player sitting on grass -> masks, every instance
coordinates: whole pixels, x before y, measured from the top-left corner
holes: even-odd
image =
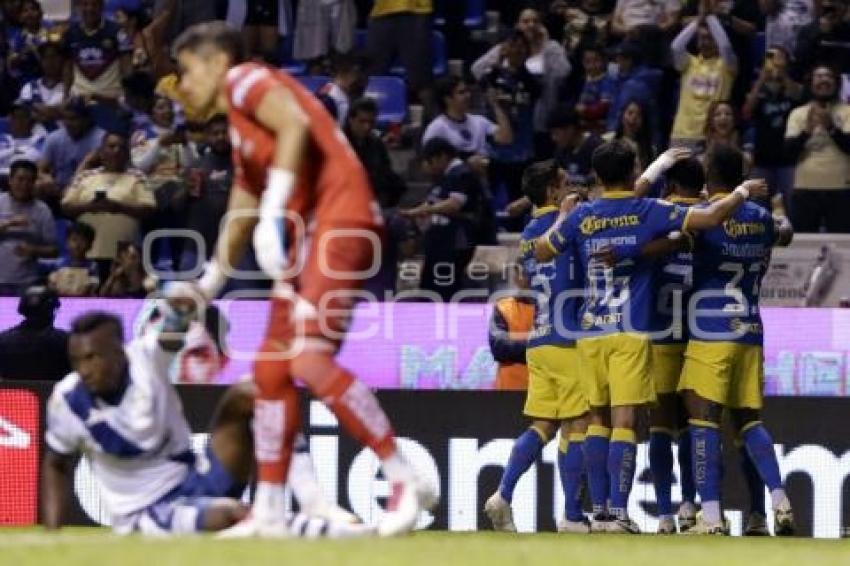
[[[229,330],[228,321],[215,306],[210,305],[206,310],[203,320],[196,319],[191,321],[183,339],[183,345],[170,367],[169,378],[174,383],[214,383],[228,363],[226,336]],[[327,500],[318,482],[309,449],[309,445],[303,434],[298,434],[287,479],[287,484],[298,503],[300,512],[310,516],[349,522],[360,521],[355,516]],[[162,313],[161,301],[152,300],[145,303],[134,324],[134,337],[139,337],[149,334],[157,334],[161,332],[166,321]],[[239,386],[253,393],[253,387],[246,383]],[[243,381],[250,381],[250,375],[243,377]]]
[[[753,193],[760,195],[766,191],[763,182],[749,182],[726,197],[702,209],[689,209],[659,200],[636,197],[633,187],[638,173],[635,151],[623,142],[613,141],[596,148],[592,158],[593,169],[604,190],[599,200],[580,205],[569,217],[560,219],[535,245],[537,261],[548,261],[560,253],[576,253],[579,261],[579,272],[584,275],[586,299],[580,314],[580,332],[577,347],[591,413],[584,449],[596,530],[607,532],[638,533],[640,528],[628,517],[627,504],[633,483],[636,461],[636,417],[638,410],[656,401],[651,375],[650,317],[657,301],[653,262],[639,257],[624,259],[611,267],[595,256],[596,252],[613,247],[633,251],[620,257],[637,256],[645,244],[671,232],[714,228],[728,218]],[[668,151],[643,173],[648,182],[653,182],[677,160]]]
[[[723,408],[729,408],[741,442],[770,492],[775,516],[775,535],[792,535],[794,527],[790,503],[784,490],[772,440],[760,419],[763,390],[763,329],[759,307],[759,289],[774,245],[787,245],[792,237],[788,222],[777,221],[762,207],[749,203],[742,207],[723,225],[705,232],[696,239],[694,270],[694,292],[690,333],[679,390],[684,392],[688,409],[696,484],[702,503],[702,511],[692,532],[699,534],[725,534],[726,529],[721,510],[721,446],[720,421]],[[718,146],[709,153],[707,165],[707,188],[711,204],[705,205],[704,211],[729,198],[728,190],[743,178],[744,158],[741,152],[731,146]]]
[[[529,384],[524,414],[532,419],[532,426],[517,438],[497,491],[487,500],[484,510],[495,530],[516,532],[510,504],[516,484],[522,475],[528,470],[557,431],[560,423],[561,438],[559,446],[558,467],[565,498],[565,516],[558,526],[560,532],[590,532],[590,526],[582,511],[580,489],[583,461],[582,445],[587,425],[588,405],[579,380],[579,368],[574,339],[564,331],[576,332],[581,282],[577,277],[573,254],[565,253],[545,262],[538,262],[534,256],[534,241],[546,232],[561,214],[567,214],[577,203],[575,196],[565,198],[568,192],[567,175],[553,160],[532,164],[523,175],[523,192],[536,207],[532,219],[524,230],[520,244],[523,270],[529,281],[536,303],[533,329],[529,337],[526,358],[529,374]]]
[[[78,457],[83,453],[89,460],[111,518],[111,524],[117,533],[139,532],[148,535],[182,534],[200,531],[217,531],[230,527],[247,515],[249,509],[238,500],[253,474],[253,445],[251,431],[254,395],[247,386],[234,386],[225,394],[213,420],[210,439],[204,456],[197,457],[191,450],[191,434],[175,389],[166,378],[175,353],[180,350],[189,321],[183,316],[167,316],[163,333],[151,333],[124,346],[121,320],[110,314],[95,311],[78,317],[72,325],[68,349],[74,371],[56,385],[47,406],[46,452],[42,467],[44,524],[52,530],[61,526]],[[372,527],[297,515],[287,521],[290,536],[352,537],[372,534]]]

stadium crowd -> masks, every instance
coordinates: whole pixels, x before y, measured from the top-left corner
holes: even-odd
[[[234,527],[235,536],[292,534],[283,514],[283,485],[297,440],[295,375],[330,407],[348,430],[377,453],[394,494],[377,532],[386,536],[409,532],[434,497],[397,450],[392,428],[369,390],[331,359],[339,338],[330,339],[314,311],[318,295],[332,295],[339,280],[313,268],[331,258],[356,272],[360,248],[322,240],[345,220],[369,232],[378,225],[368,184],[372,185],[389,232],[379,272],[366,287],[391,292],[398,284],[397,265],[413,256],[422,258],[418,288],[449,301],[468,285],[467,269],[477,249],[525,226],[520,247],[530,287],[543,296],[577,288],[584,277],[583,311],[565,307],[570,323],[603,331],[566,345],[555,323],[558,307],[541,300],[524,354],[516,344],[493,342],[494,357],[504,364],[525,364],[539,377],[582,361],[582,381],[554,407],[532,379],[525,414],[539,420],[517,440],[498,490],[484,506],[496,530],[515,530],[510,509],[513,487],[562,423],[558,466],[567,499],[562,531],[640,532],[626,512],[636,457],[638,411],[665,394],[669,407],[653,408],[652,462],[664,534],[678,532],[670,499],[672,439],[684,416],[675,396],[683,390],[701,511],[683,517],[696,534],[727,534],[721,507],[720,410],[730,407],[760,501],[747,530],[767,534],[764,487],[769,489],[777,534],[794,534],[793,518],[769,435],[760,418],[763,370],[759,288],[773,245],[787,245],[793,232],[850,232],[843,206],[850,197],[850,83],[847,78],[848,6],[844,0],[804,3],[619,0],[614,7],[598,0],[515,3],[483,4],[401,0],[300,2],[266,1],[207,3],[208,15],[188,1],[80,0],[65,20],[46,21],[40,2],[10,0],[0,4],[7,43],[1,102],[7,111],[0,219],[0,293],[23,296],[19,309],[26,321],[0,337],[12,349],[34,332],[60,350],[67,339],[73,364],[80,367],[100,349],[115,356],[102,374],[81,371],[62,382],[48,435],[50,482],[58,486],[80,442],[60,420],[88,425],[93,396],[122,403],[123,389],[151,380],[168,396],[159,379],[171,330],[190,330],[181,301],[219,296],[236,242],[249,231],[218,223],[240,198],[258,201],[259,224],[243,268],[261,268],[276,279],[269,331],[260,353],[281,352],[291,339],[289,324],[308,319],[307,348],[290,360],[263,359],[254,367],[256,416],[241,414],[240,428],[254,417],[259,479],[254,511],[229,504],[217,522],[203,504],[182,510],[182,490],[152,497],[184,515],[185,529]],[[698,273],[699,291],[713,291],[710,312],[735,313],[735,342],[715,340],[698,325],[669,345],[650,341],[659,313],[650,252],[657,243]],[[123,359],[121,321],[99,313],[74,324],[70,339],[52,327],[60,296],[143,297],[162,273],[189,272],[209,258],[219,236],[224,243],[197,283],[174,284],[161,308],[163,337],[137,340]],[[279,213],[299,175],[315,165],[317,202],[291,201],[316,215],[310,261],[290,314],[279,225]],[[178,79],[168,39],[199,19],[224,19],[241,29],[251,58],[291,71],[314,94],[340,126],[289,78],[242,58],[232,29],[219,25],[194,27],[178,41],[182,76]],[[117,529],[163,531],[158,503],[139,510],[127,503]],[[654,346],[667,346],[677,364],[663,393],[655,379]],[[105,454],[138,457],[150,439],[118,446],[97,438]],[[595,512],[592,523],[583,515],[577,494],[584,467]],[[308,133],[322,154],[317,164],[289,138]],[[255,173],[272,138],[276,146],[267,186]],[[169,457],[181,490],[196,487],[184,461]],[[180,429],[174,448],[184,454],[189,426],[170,416]],[[229,118],[189,103],[200,100],[232,110]],[[61,524],[55,487],[47,525]],[[230,193],[237,177],[259,195]],[[626,240],[593,234],[610,228],[629,232]],[[702,257],[694,264],[693,234],[701,232]],[[742,288],[752,308],[732,309]],[[569,265],[573,253],[588,270],[579,276]],[[328,177],[349,175],[353,181],[328,187]],[[344,334],[346,316],[334,314],[332,324]],[[629,197],[637,194],[671,197],[670,202]],[[500,372],[500,381],[522,380],[520,373]],[[115,428],[131,417],[114,410]],[[625,269],[616,279],[608,261]],[[313,529],[326,535],[332,520]],[[723,282],[707,273],[732,273]]]
[[[568,172],[571,184],[593,187],[590,154],[603,140],[624,139],[635,147],[643,168],[668,147],[687,147],[700,157],[723,143],[745,150],[751,177],[768,179],[774,207],[783,207],[798,232],[850,232],[850,27],[850,12],[846,0],[667,0],[587,0],[459,2],[419,0],[335,1],[257,0],[202,2],[183,0],[85,0],[49,4],[50,14],[37,0],[4,0],[1,5],[0,131],[0,293],[15,296],[33,284],[44,283],[63,296],[138,297],[151,290],[147,271],[189,270],[212,252],[233,179],[227,118],[192,109],[178,89],[169,43],[181,30],[202,20],[223,19],[242,30],[252,56],[299,75],[334,115],[369,174],[389,230],[381,270],[369,288],[393,291],[399,283],[398,263],[413,258],[425,259],[415,283],[447,300],[470,283],[464,275],[478,245],[496,244],[498,232],[519,232],[532,206],[520,193],[522,174],[531,163],[552,157]],[[402,92],[373,90],[370,79],[391,74],[404,78]],[[160,237],[147,250],[143,237],[162,229],[193,231],[197,238]],[[385,108],[400,98],[402,112],[387,119]],[[454,275],[447,284],[435,266],[447,265]]]

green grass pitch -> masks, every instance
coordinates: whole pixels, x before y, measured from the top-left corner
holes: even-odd
[[[491,533],[463,533],[425,532],[398,539],[369,539],[350,541],[272,541],[264,540],[222,541],[207,537],[151,540],[134,537],[115,537],[104,529],[65,529],[59,534],[47,534],[37,529],[0,529],[0,565],[21,566],[32,564],[66,566],[134,565],[151,566],[208,566],[221,565],[252,566],[270,564],[293,566],[300,565],[404,566],[453,564],[469,566],[534,565],[594,566],[613,565],[636,566],[723,566],[736,565],[759,566],[850,565],[850,540],[768,539],[596,535],[592,536],[546,534],[510,535]]]

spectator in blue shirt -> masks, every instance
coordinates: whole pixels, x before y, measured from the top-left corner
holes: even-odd
[[[594,46],[587,46],[582,53],[582,63],[585,79],[577,102],[576,109],[585,128],[600,134],[605,132],[607,115],[616,94],[615,87],[615,78],[608,74],[607,60],[602,49]]]
[[[37,189],[40,197],[58,211],[58,202],[80,166],[89,154],[100,148],[104,131],[95,126],[89,107],[82,98],[72,98],[65,107],[62,118],[62,126],[47,137],[39,166],[40,174]]]
[[[617,129],[618,122],[629,102],[636,101],[648,111],[649,125],[653,141],[657,143],[659,134],[657,119],[657,108],[656,101],[659,97],[662,74],[660,70],[647,67],[641,64],[641,56],[637,46],[627,40],[616,49],[616,60],[618,67],[618,73],[614,82],[614,90],[616,94],[613,100],[607,116],[607,131],[612,132]]]

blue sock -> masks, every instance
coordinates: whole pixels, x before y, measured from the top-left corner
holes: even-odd
[[[695,503],[696,499],[696,488],[693,476],[691,445],[691,437],[689,429],[680,430],[678,444],[679,480],[683,502]]]
[[[584,457],[588,480],[590,495],[594,514],[606,513],[607,507],[607,501],[609,493],[609,480],[607,464],[609,453],[609,437],[611,432],[608,428],[596,425],[589,425],[584,444]]]
[[[757,421],[743,427],[741,437],[752,462],[763,482],[771,492],[782,487],[782,480],[772,439],[766,429],[761,422]]]
[[[535,461],[548,441],[544,439],[543,434],[533,427],[527,430],[516,439],[508,462],[503,473],[499,488],[499,492],[506,501],[511,502],[514,490],[519,479],[531,466]]]
[[[720,501],[721,485],[721,462],[722,458],[721,445],[721,435],[717,424],[703,421],[692,421],[690,426],[692,441],[693,473],[697,490],[703,504],[703,513],[707,521],[712,523],[720,521],[719,507],[711,513],[707,513],[706,503],[716,504]],[[712,505],[710,509],[714,510],[717,505]],[[716,512],[717,516],[711,516]]]
[[[584,461],[583,446],[585,434],[573,433],[566,439],[562,437],[558,455],[558,465],[560,477],[565,499],[565,518],[570,521],[582,521],[584,517],[580,495],[581,481]]]
[[[650,434],[649,449],[649,462],[657,503],[657,511],[659,515],[672,515],[673,511],[671,495],[673,475],[672,435],[671,431],[660,429],[652,429]]]
[[[750,505],[749,509],[751,513],[759,513],[766,516],[765,505],[765,486],[758,472],[749,455],[745,446],[741,445],[738,450],[740,468],[742,472],[748,488],[750,499]]]
[[[626,519],[628,502],[632,487],[636,466],[636,436],[633,430],[621,428],[615,428],[612,432],[608,462],[608,470],[610,486],[610,513],[620,519]]]

